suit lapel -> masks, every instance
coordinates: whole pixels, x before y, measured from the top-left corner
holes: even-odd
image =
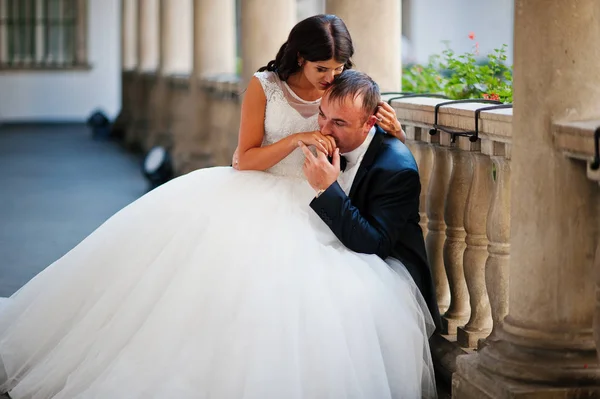
[[[375,160],[380,147],[383,141],[385,133],[378,125],[375,134],[365,154],[357,172],[351,187],[349,195],[351,199],[354,195],[356,190],[362,180],[370,169]]]

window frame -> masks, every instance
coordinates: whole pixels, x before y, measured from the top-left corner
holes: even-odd
[[[87,70],[91,68],[88,62],[87,38],[88,34],[88,0],[57,0],[60,8],[58,19],[51,19],[49,15],[49,0],[0,0],[0,71],[44,71]],[[29,49],[31,58],[21,60],[18,56],[13,59],[15,53],[11,54],[11,46],[19,45],[19,37],[14,37],[13,43],[9,43],[9,30],[13,24],[23,27],[24,31],[30,29],[29,33],[20,34],[30,40]],[[65,49],[58,59],[53,59],[48,49],[50,46],[49,39],[53,33],[55,36],[59,47],[66,46],[64,36],[69,24],[72,24],[72,50],[68,52],[72,56],[72,60],[59,59],[65,56]],[[16,18],[17,14],[11,6],[16,7],[27,7],[28,11],[24,12],[25,16],[30,16],[29,20]],[[65,1],[72,1],[74,8],[73,15],[69,15],[64,7]],[[58,28],[55,33],[50,32],[54,23]],[[30,11],[33,4],[34,10]],[[14,15],[9,15],[12,10]]]

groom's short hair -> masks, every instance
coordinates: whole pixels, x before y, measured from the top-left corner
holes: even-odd
[[[333,101],[343,102],[349,97],[353,99],[362,98],[362,107],[368,117],[376,112],[381,97],[378,84],[370,77],[366,74],[355,70],[345,70],[334,79],[331,85],[327,90],[328,100]]]

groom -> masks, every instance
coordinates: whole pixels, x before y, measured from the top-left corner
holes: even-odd
[[[368,75],[352,70],[347,70],[337,77],[322,98],[319,113],[319,124],[321,133],[334,141],[337,147],[331,163],[321,151],[315,157],[304,144],[299,143],[305,155],[304,173],[316,194],[310,205],[313,209],[346,247],[358,253],[375,254],[384,259],[391,257],[398,259],[404,264],[425,299],[437,328],[442,327],[431,273],[427,259],[423,234],[419,224],[419,199],[421,187],[416,163],[409,149],[397,138],[387,135],[376,124],[375,114],[380,97],[379,86]]]

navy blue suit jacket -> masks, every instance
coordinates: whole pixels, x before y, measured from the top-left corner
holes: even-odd
[[[348,197],[336,181],[317,198],[313,199],[310,206],[331,229],[344,245],[351,250],[360,253],[375,254],[384,259],[391,256],[401,261],[410,273],[426,302],[437,328],[441,329],[441,321],[431,271],[427,258],[423,233],[419,223],[419,200],[421,188],[417,165],[411,151],[397,138],[385,134],[378,126],[375,135],[367,150],[355,177]]]

